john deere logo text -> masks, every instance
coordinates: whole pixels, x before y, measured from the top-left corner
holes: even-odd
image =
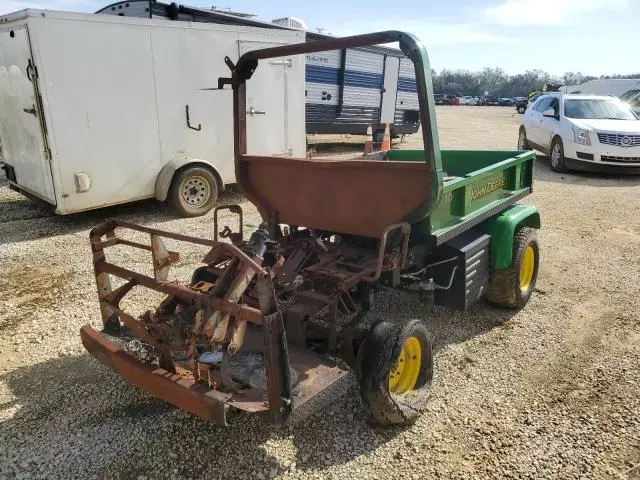
[[[471,199],[474,200],[478,198],[500,189],[504,188],[504,178],[502,177],[490,180],[485,184],[479,187],[472,189],[471,194]]]

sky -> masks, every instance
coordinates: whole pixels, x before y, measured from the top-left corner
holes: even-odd
[[[571,71],[589,75],[624,74],[640,72],[640,0],[403,0],[399,1],[363,0],[324,0],[320,1],[288,0],[253,1],[247,0],[208,0],[180,0],[176,2],[206,8],[213,6],[256,14],[258,19],[269,21],[275,18],[293,16],[302,19],[311,31],[321,27],[325,32],[339,36],[392,29],[413,33],[425,43],[433,68],[479,70],[485,67],[500,67],[512,75],[530,69],[542,69],[556,76]],[[108,4],[112,0],[0,0],[0,15],[26,8],[32,8],[92,12]]]

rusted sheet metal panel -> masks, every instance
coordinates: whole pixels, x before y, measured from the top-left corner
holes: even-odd
[[[267,395],[272,421],[279,423],[291,423],[293,408],[291,378],[288,349],[283,319],[277,305],[276,299],[271,277],[267,274],[259,274],[257,286],[260,306],[263,317],[264,351],[265,365],[267,384]]]
[[[400,222],[429,198],[429,172],[420,162],[409,163],[356,160],[324,162],[313,160],[297,159],[293,161],[289,158],[244,156],[242,161],[247,164],[248,180],[257,194],[268,199],[277,217],[277,222],[310,227],[356,235],[380,238],[388,225]]]
[[[87,351],[111,368],[131,384],[188,412],[219,424],[226,425],[226,414],[229,407],[225,402],[229,399],[229,395],[208,388],[182,376],[174,374],[150,364],[143,364],[130,355],[122,351],[118,347],[88,325],[81,328],[81,336],[82,342]]]
[[[388,31],[350,37],[334,38],[301,44],[251,51],[243,55],[234,66],[228,58],[227,63],[232,72],[232,78],[219,78],[219,87],[230,83],[233,88],[236,179],[245,196],[256,205],[264,220],[273,224],[281,222],[346,233],[379,238],[384,226],[402,221],[413,223],[429,215],[440,200],[442,193],[442,169],[428,57],[424,48],[417,38],[403,32]],[[339,162],[330,162],[328,170],[324,170],[324,162],[311,160],[301,165],[302,159],[287,157],[253,157],[254,161],[246,155],[246,82],[257,68],[258,60],[331,50],[398,42],[400,48],[413,63],[420,106],[420,119],[426,160],[417,180],[405,183],[409,176],[398,165],[382,162],[371,176],[361,175],[366,170],[350,172],[339,169]]]

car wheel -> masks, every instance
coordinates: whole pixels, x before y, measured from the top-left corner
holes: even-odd
[[[526,132],[525,128],[521,125],[518,138],[517,149],[520,150],[531,150],[526,136]]]
[[[189,167],[182,171],[174,177],[169,196],[169,201],[176,212],[183,217],[192,217],[204,215],[212,209],[217,201],[218,193],[218,184],[213,174],[209,169],[202,167]]]
[[[555,137],[551,144],[549,159],[550,159],[550,166],[553,171],[560,172],[567,172],[568,170],[565,163],[564,151],[562,141],[559,137]]]
[[[526,109],[526,107],[524,106],[519,106],[517,109],[518,113],[523,114],[525,113]]]

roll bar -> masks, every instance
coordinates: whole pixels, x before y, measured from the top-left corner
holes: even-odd
[[[322,40],[250,51],[241,56],[235,66],[229,57],[224,58],[233,75],[229,78],[219,77],[218,88],[222,89],[226,85],[231,85],[233,89],[234,113],[234,144],[236,180],[247,197],[255,204],[266,219],[270,217],[266,200],[255,193],[251,187],[243,157],[247,154],[246,131],[246,81],[251,78],[258,65],[259,60],[302,54],[398,42],[401,50],[414,64],[420,112],[420,120],[427,168],[430,172],[431,181],[429,199],[423,206],[412,212],[406,220],[411,223],[428,216],[439,202],[442,195],[443,176],[434,105],[430,66],[426,49],[418,39],[410,34],[398,31],[386,31],[353,36],[330,38]]]

